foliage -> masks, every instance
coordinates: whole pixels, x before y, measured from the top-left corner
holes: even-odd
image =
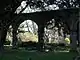
[[[19,39],[24,42],[33,41],[38,42],[38,36],[36,35],[31,34],[33,33],[26,32],[24,33],[19,33],[18,36]]]
[[[70,39],[69,38],[65,38],[65,42],[69,45],[70,43]]]
[[[47,9],[44,7],[49,7],[49,5],[53,5],[54,8],[58,7],[60,8],[58,9],[67,8],[76,8],[80,6],[80,2],[79,4],[80,1],[78,0],[27,0],[26,2],[27,6],[30,6],[30,8],[40,8],[42,11]],[[55,6],[56,7],[54,7],[54,6]]]
[[[45,31],[44,38],[46,43],[58,43],[56,44],[60,43],[64,43],[65,42],[64,39],[65,38],[64,35],[65,35],[64,32],[64,27],[62,23],[60,22],[58,22],[58,24],[56,24],[57,22],[53,19],[50,21],[49,21],[45,27]]]
[[[42,11],[45,11],[45,10],[51,10],[52,9],[52,10],[55,10],[58,7],[58,9],[65,9],[65,8],[68,9],[68,8],[77,8],[80,7],[80,0],[26,0],[26,1],[25,0],[12,0],[12,3],[11,3],[5,6],[4,11],[5,11],[5,14],[3,14],[5,18],[4,18],[0,22],[5,27],[11,24],[14,20],[12,20],[15,17],[13,16],[18,7],[21,6],[20,13],[19,14],[22,13],[29,6],[31,9],[38,9]],[[26,4],[25,4],[25,7],[21,6],[21,4],[23,1],[25,1]],[[8,18],[8,17],[10,17]],[[24,4],[23,4],[24,5]],[[11,21],[12,20],[12,21]]]
[[[6,41],[5,40],[4,45],[10,45],[10,41],[8,41],[10,40]]]

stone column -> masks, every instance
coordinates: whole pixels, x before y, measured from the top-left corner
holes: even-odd
[[[79,9],[79,15],[78,26],[78,41],[79,43],[78,42],[80,48],[80,7]]]
[[[71,17],[72,22],[71,27],[70,37],[71,41],[71,51],[76,51],[77,47],[77,31],[76,26],[77,28],[77,23],[75,22],[76,18],[76,15],[75,17],[76,14],[73,14]]]
[[[3,42],[2,38],[3,28],[4,27],[0,26],[0,53],[3,49]]]
[[[44,43],[44,38],[43,40],[44,34],[44,25],[38,25],[38,44],[39,42],[38,49],[39,51],[43,51]]]
[[[0,32],[0,50],[3,50],[4,48],[4,43],[6,39],[7,32],[7,28],[9,27],[4,28],[6,27],[2,26],[1,25]]]
[[[13,36],[12,43],[12,48],[17,48],[18,39],[17,38],[17,28],[16,24],[14,25],[12,25],[13,31],[12,32]]]
[[[72,51],[76,51],[77,45],[77,32],[71,32],[70,39],[71,37],[71,49]]]

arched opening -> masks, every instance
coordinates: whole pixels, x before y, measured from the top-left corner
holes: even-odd
[[[6,41],[4,45],[7,45],[10,46],[8,45],[12,46],[12,40],[13,36],[12,32],[13,30],[12,25],[10,25],[7,31],[6,40]]]
[[[18,28],[18,35],[17,33],[18,43],[20,47],[32,48],[30,49],[35,48],[36,48],[36,45],[38,41],[38,34],[37,30],[38,32],[38,27],[36,23],[34,21],[28,20],[26,20],[20,24]]]
[[[13,35],[14,31],[13,33],[13,29],[12,25],[10,25],[8,31],[7,32],[6,41],[4,45],[7,46],[14,46],[12,45],[17,43],[18,47],[27,47],[25,48],[31,47],[32,49],[32,45],[34,47],[38,46],[36,45],[38,42],[38,28],[37,24],[33,21],[29,20],[27,20],[23,21],[18,27],[17,30],[16,34],[17,32],[16,36],[17,38],[16,42],[12,40],[14,39]],[[14,25],[14,27],[15,27],[15,26]]]
[[[45,26],[44,31],[45,29],[44,38],[44,42],[47,47],[46,47],[47,49],[48,45],[51,50],[59,49],[64,49],[65,51],[66,47],[65,49],[66,46],[70,47],[70,29],[69,31],[68,27],[64,21],[60,20],[57,20],[53,19],[49,21],[48,21]],[[52,46],[51,47],[51,45],[52,45]],[[58,47],[58,48],[57,49],[57,47]],[[63,48],[63,47],[64,47],[65,48]],[[69,48],[68,49],[69,51]]]

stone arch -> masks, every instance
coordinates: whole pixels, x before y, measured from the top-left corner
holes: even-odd
[[[19,27],[19,25],[22,21],[30,19],[29,20],[32,20],[32,21],[36,22],[37,25],[38,25],[38,47],[37,48],[38,50],[42,50],[43,49],[43,45],[44,45],[44,39],[43,39],[43,36],[44,36],[44,18],[40,16],[37,16],[37,15],[36,16],[32,16],[32,15],[31,16],[23,15],[19,18],[19,20],[17,21]],[[42,19],[42,21],[40,21]],[[40,17],[38,18],[38,17]],[[19,23],[18,22],[19,21]],[[37,17],[36,16],[37,16]],[[38,20],[39,19],[39,20]],[[42,22],[43,21],[43,22]],[[40,22],[40,23],[39,22]],[[42,23],[41,22],[42,22]]]
[[[55,20],[62,19],[63,22],[67,22],[68,23],[69,20],[71,21],[73,17],[74,17],[75,15],[73,16],[73,11],[72,14],[70,13],[70,14],[67,13],[67,11],[65,11],[63,12],[63,10],[60,11],[38,12],[38,13],[29,13],[29,14],[27,13],[27,14],[22,14],[22,15],[20,15],[20,18],[19,18],[16,20],[14,25],[16,24],[16,26],[18,27],[21,22],[28,19],[35,21],[37,23],[38,26],[39,27],[38,32],[40,33],[38,35],[39,35],[39,37],[43,37],[43,33],[44,33],[44,27],[47,21],[49,21],[51,19],[54,18]],[[40,43],[44,44],[42,42],[43,42],[43,38],[39,38]],[[72,17],[71,19],[67,20],[69,16],[69,18]],[[71,11],[68,11],[68,12],[71,12]],[[68,24],[70,26],[71,24]],[[59,14],[56,14],[59,13]],[[38,20],[38,19],[40,19]],[[72,15],[72,16],[71,15]],[[66,19],[67,18],[67,19]],[[75,20],[75,19],[74,19]],[[70,22],[69,23],[70,23]]]
[[[30,20],[34,22],[38,25],[38,24],[35,19],[31,18],[29,18],[26,16],[20,16],[18,20],[15,22],[18,23],[18,26],[23,22],[26,20]]]
[[[18,41],[16,34],[17,36],[17,30],[20,24],[26,20],[29,20],[27,18],[23,16],[19,16],[19,18],[18,19],[14,21],[15,22],[11,24],[13,29],[12,35],[13,33],[13,40],[12,38],[13,44],[12,42],[13,48],[16,48],[17,44],[17,40]],[[38,25],[34,20],[30,20],[34,22]]]

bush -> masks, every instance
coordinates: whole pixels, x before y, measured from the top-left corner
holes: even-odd
[[[37,47],[37,43],[35,42],[30,41],[28,42],[23,42],[17,46],[21,47],[30,48]]]
[[[4,45],[10,45],[10,41],[6,41],[5,40]]]

